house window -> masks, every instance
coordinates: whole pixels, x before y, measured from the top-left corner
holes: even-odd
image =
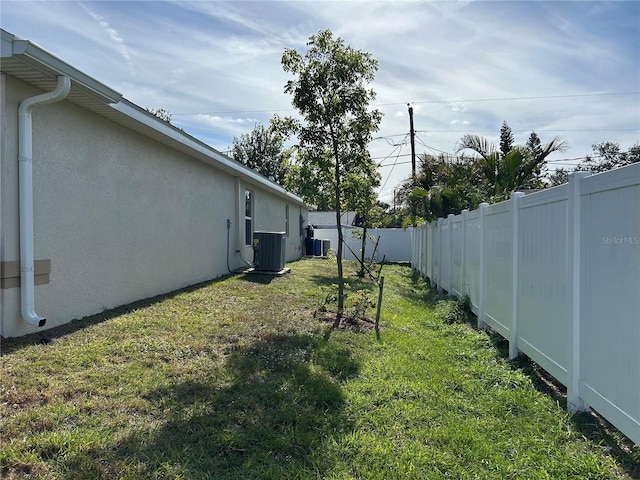
[[[285,206],[285,232],[287,237],[289,237],[289,206],[287,203]]]
[[[245,189],[245,246],[252,246],[253,222],[253,195],[251,191]]]

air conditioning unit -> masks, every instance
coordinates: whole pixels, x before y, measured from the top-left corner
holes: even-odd
[[[253,237],[254,261],[254,268],[258,271],[280,271],[284,269],[285,265],[285,248],[286,232],[273,232],[255,231]]]

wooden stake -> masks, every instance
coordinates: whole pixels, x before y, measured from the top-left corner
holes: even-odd
[[[384,277],[380,277],[379,288],[379,293],[377,309],[376,317],[375,322],[375,329],[377,333],[379,330],[379,322],[381,310],[381,306],[383,294],[384,281]]]

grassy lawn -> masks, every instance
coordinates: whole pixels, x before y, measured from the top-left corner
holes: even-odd
[[[305,260],[290,264],[292,273],[283,277],[233,276],[73,323],[44,335],[49,341],[27,338],[3,342],[0,372],[0,478],[83,479],[529,479],[627,479],[640,477],[640,450],[591,415],[567,416],[561,392],[548,388],[536,368],[525,359],[507,362],[502,341],[459,320],[455,303],[433,293],[407,266],[385,266],[385,292],[380,336],[371,331],[332,330],[312,315],[320,304],[321,288],[334,282],[335,261]],[[352,285],[363,283],[351,276]]]

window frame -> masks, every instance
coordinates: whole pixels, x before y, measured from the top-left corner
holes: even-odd
[[[252,190],[245,189],[244,194],[244,211],[245,236],[244,245],[247,246],[253,246],[253,229],[254,207],[254,195]]]
[[[290,237],[290,213],[289,204],[285,204],[285,229],[286,237]]]

